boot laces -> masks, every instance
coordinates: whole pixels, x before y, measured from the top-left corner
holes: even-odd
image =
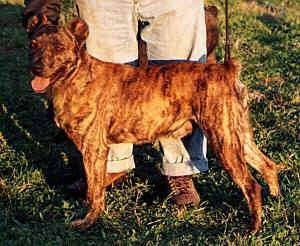
[[[169,177],[168,179],[170,188],[172,193],[176,194],[174,195],[181,194],[190,193],[190,190],[193,189],[193,184],[191,176],[178,176],[176,177]]]

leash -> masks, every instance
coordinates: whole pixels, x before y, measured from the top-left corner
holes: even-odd
[[[228,18],[229,20],[228,13],[228,0],[225,0],[225,52],[224,61],[225,65],[229,61],[231,56],[230,53],[230,44],[229,33],[229,29]]]

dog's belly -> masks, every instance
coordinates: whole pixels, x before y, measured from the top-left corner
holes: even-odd
[[[171,135],[177,137],[181,137],[186,135],[191,131],[191,127],[187,127],[187,123],[195,119],[193,112],[195,112],[195,102],[193,105],[193,94],[191,93],[186,94],[182,93],[178,93],[178,90],[170,90],[170,96],[165,96],[156,87],[155,91],[140,90],[130,93],[135,96],[129,98],[123,95],[116,104],[114,112],[109,121],[110,123],[107,130],[107,138],[109,143],[122,143],[126,142],[139,143],[152,142],[161,137]],[[131,95],[130,94],[127,90],[127,95]]]
[[[137,118],[139,117],[130,118],[126,121],[124,120],[116,121],[115,120],[108,131],[107,138],[109,144],[118,143],[133,143],[137,144],[148,143],[152,143],[159,138],[164,136],[168,136],[176,138],[180,138],[189,134],[192,130],[191,122],[194,118],[183,118],[175,119],[175,117],[170,116],[165,118],[157,117],[149,117]]]

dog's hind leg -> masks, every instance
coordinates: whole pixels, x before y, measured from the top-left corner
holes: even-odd
[[[251,217],[251,229],[253,233],[257,232],[261,228],[262,222],[261,215],[262,217],[261,192],[261,187],[253,177],[248,169],[247,164],[244,158],[243,154],[240,150],[240,148],[231,142],[224,143],[223,141],[221,149],[218,154],[219,157],[223,166],[231,176],[234,181],[241,189],[247,201]]]
[[[108,149],[103,149],[97,150],[93,148],[86,148],[83,154],[83,158],[86,175],[87,181],[87,198],[89,202],[90,209],[85,218],[76,220],[71,223],[72,227],[82,230],[86,229],[93,225],[102,213],[105,207],[105,192],[106,188],[105,186],[106,166],[106,162],[108,151]]]
[[[267,183],[269,187],[270,193],[273,196],[278,196],[280,193],[280,191],[278,179],[278,172],[283,169],[284,169],[284,164],[281,164],[277,165],[260,151],[257,146],[254,142],[252,138],[253,137],[248,137],[245,143],[244,152],[245,150],[245,158],[248,164],[258,171],[258,172],[262,174],[263,177]]]

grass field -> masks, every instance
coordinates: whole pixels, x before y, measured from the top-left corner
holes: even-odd
[[[272,199],[268,194],[267,188],[260,176],[253,172],[263,186],[263,230],[256,235],[249,235],[245,233],[249,225],[247,205],[240,191],[222,169],[213,155],[209,155],[210,173],[196,176],[194,180],[197,188],[201,195],[201,207],[191,208],[183,212],[170,204],[161,177],[155,168],[161,162],[159,154],[150,146],[138,146],[135,150],[137,167],[126,182],[107,193],[107,205],[104,215],[94,227],[85,232],[74,231],[68,227],[69,221],[84,215],[87,209],[82,200],[67,193],[65,187],[81,175],[81,157],[69,141],[59,141],[53,137],[59,132],[48,117],[46,100],[32,91],[29,85],[27,36],[21,25],[22,6],[14,3],[19,1],[0,1],[0,245],[174,245],[299,245],[299,206],[300,120],[299,114],[300,92],[299,84],[300,58],[300,7],[298,1],[230,1],[231,17],[230,21],[233,43],[233,54],[241,60],[243,65],[242,80],[249,88],[251,109],[256,142],[262,150],[277,162],[285,162],[289,168],[280,175],[282,195],[279,199]],[[219,6],[221,30],[225,30],[221,1],[208,1]],[[222,37],[217,57],[223,58]]]

